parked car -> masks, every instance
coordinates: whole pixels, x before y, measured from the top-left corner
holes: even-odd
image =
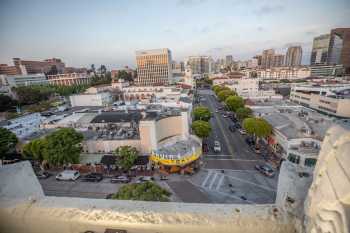
[[[257,170],[264,175],[268,177],[273,177],[275,174],[274,170],[269,165],[265,164],[266,165],[255,165],[255,169]]]
[[[110,181],[112,183],[129,183],[131,180],[129,177],[125,176],[113,176]]]
[[[236,129],[235,125],[231,125],[230,124],[229,129],[231,132],[235,132],[236,130]]]
[[[219,141],[214,141],[214,149],[213,147],[214,151],[215,152],[221,152],[221,146]]]
[[[154,177],[150,176],[141,176],[141,178],[140,176],[136,182],[137,183],[141,183],[149,181],[154,181]]]
[[[246,135],[246,131],[243,129],[239,129],[240,134],[242,135]]]
[[[160,175],[160,180],[163,180],[161,181],[166,180],[170,179],[166,176],[162,175],[161,177]]]
[[[80,175],[79,171],[75,170],[64,170],[64,171],[56,175],[56,180],[61,181],[66,180],[66,181],[70,180],[68,181],[73,181],[77,180],[80,176]]]
[[[88,174],[84,176],[83,175],[82,181],[91,182],[98,182],[102,180],[103,179],[103,175],[100,173],[90,173]]]
[[[255,144],[254,139],[250,137],[247,137],[245,140],[246,143],[250,146],[256,145]]]
[[[40,179],[46,179],[52,175],[52,174],[49,173],[45,171],[40,171],[36,173],[37,178]]]

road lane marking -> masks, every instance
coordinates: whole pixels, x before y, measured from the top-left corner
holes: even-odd
[[[209,191],[215,192],[224,196],[228,196],[228,197],[236,199],[242,201],[246,202],[250,204],[258,204],[256,203],[248,200],[244,200],[237,196],[231,193],[230,194],[215,190],[210,190],[207,188],[199,186],[191,181],[190,179],[189,182],[193,184],[195,186],[199,188],[203,188],[204,190]]]
[[[212,189],[212,187],[215,182],[216,178],[218,174],[219,173],[215,173],[214,177],[211,182],[209,186],[207,187],[210,189]]]
[[[209,171],[204,181],[202,183],[203,188],[204,187],[209,178],[213,172],[211,171]]]
[[[223,174],[220,178],[220,179],[216,188],[217,191],[221,186],[225,176]]]

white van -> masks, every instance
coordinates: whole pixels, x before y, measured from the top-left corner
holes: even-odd
[[[66,180],[66,181],[68,180],[73,181],[77,180],[80,176],[80,175],[79,171],[75,170],[64,170],[64,171],[58,174],[57,173],[56,180],[62,181],[60,180]]]

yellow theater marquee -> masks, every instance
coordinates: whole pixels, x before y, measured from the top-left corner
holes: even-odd
[[[201,149],[197,149],[195,152],[189,155],[186,155],[184,156],[180,159],[174,159],[168,158],[171,156],[156,154],[156,152],[152,152],[152,153],[149,159],[155,163],[159,163],[168,166],[183,166],[192,162],[198,159],[202,153]]]

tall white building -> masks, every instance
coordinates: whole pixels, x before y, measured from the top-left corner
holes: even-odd
[[[136,51],[137,71],[137,77],[134,83],[139,86],[154,86],[167,85],[171,82],[172,78],[172,62],[171,51],[165,47],[164,49],[160,49],[144,50]]]

